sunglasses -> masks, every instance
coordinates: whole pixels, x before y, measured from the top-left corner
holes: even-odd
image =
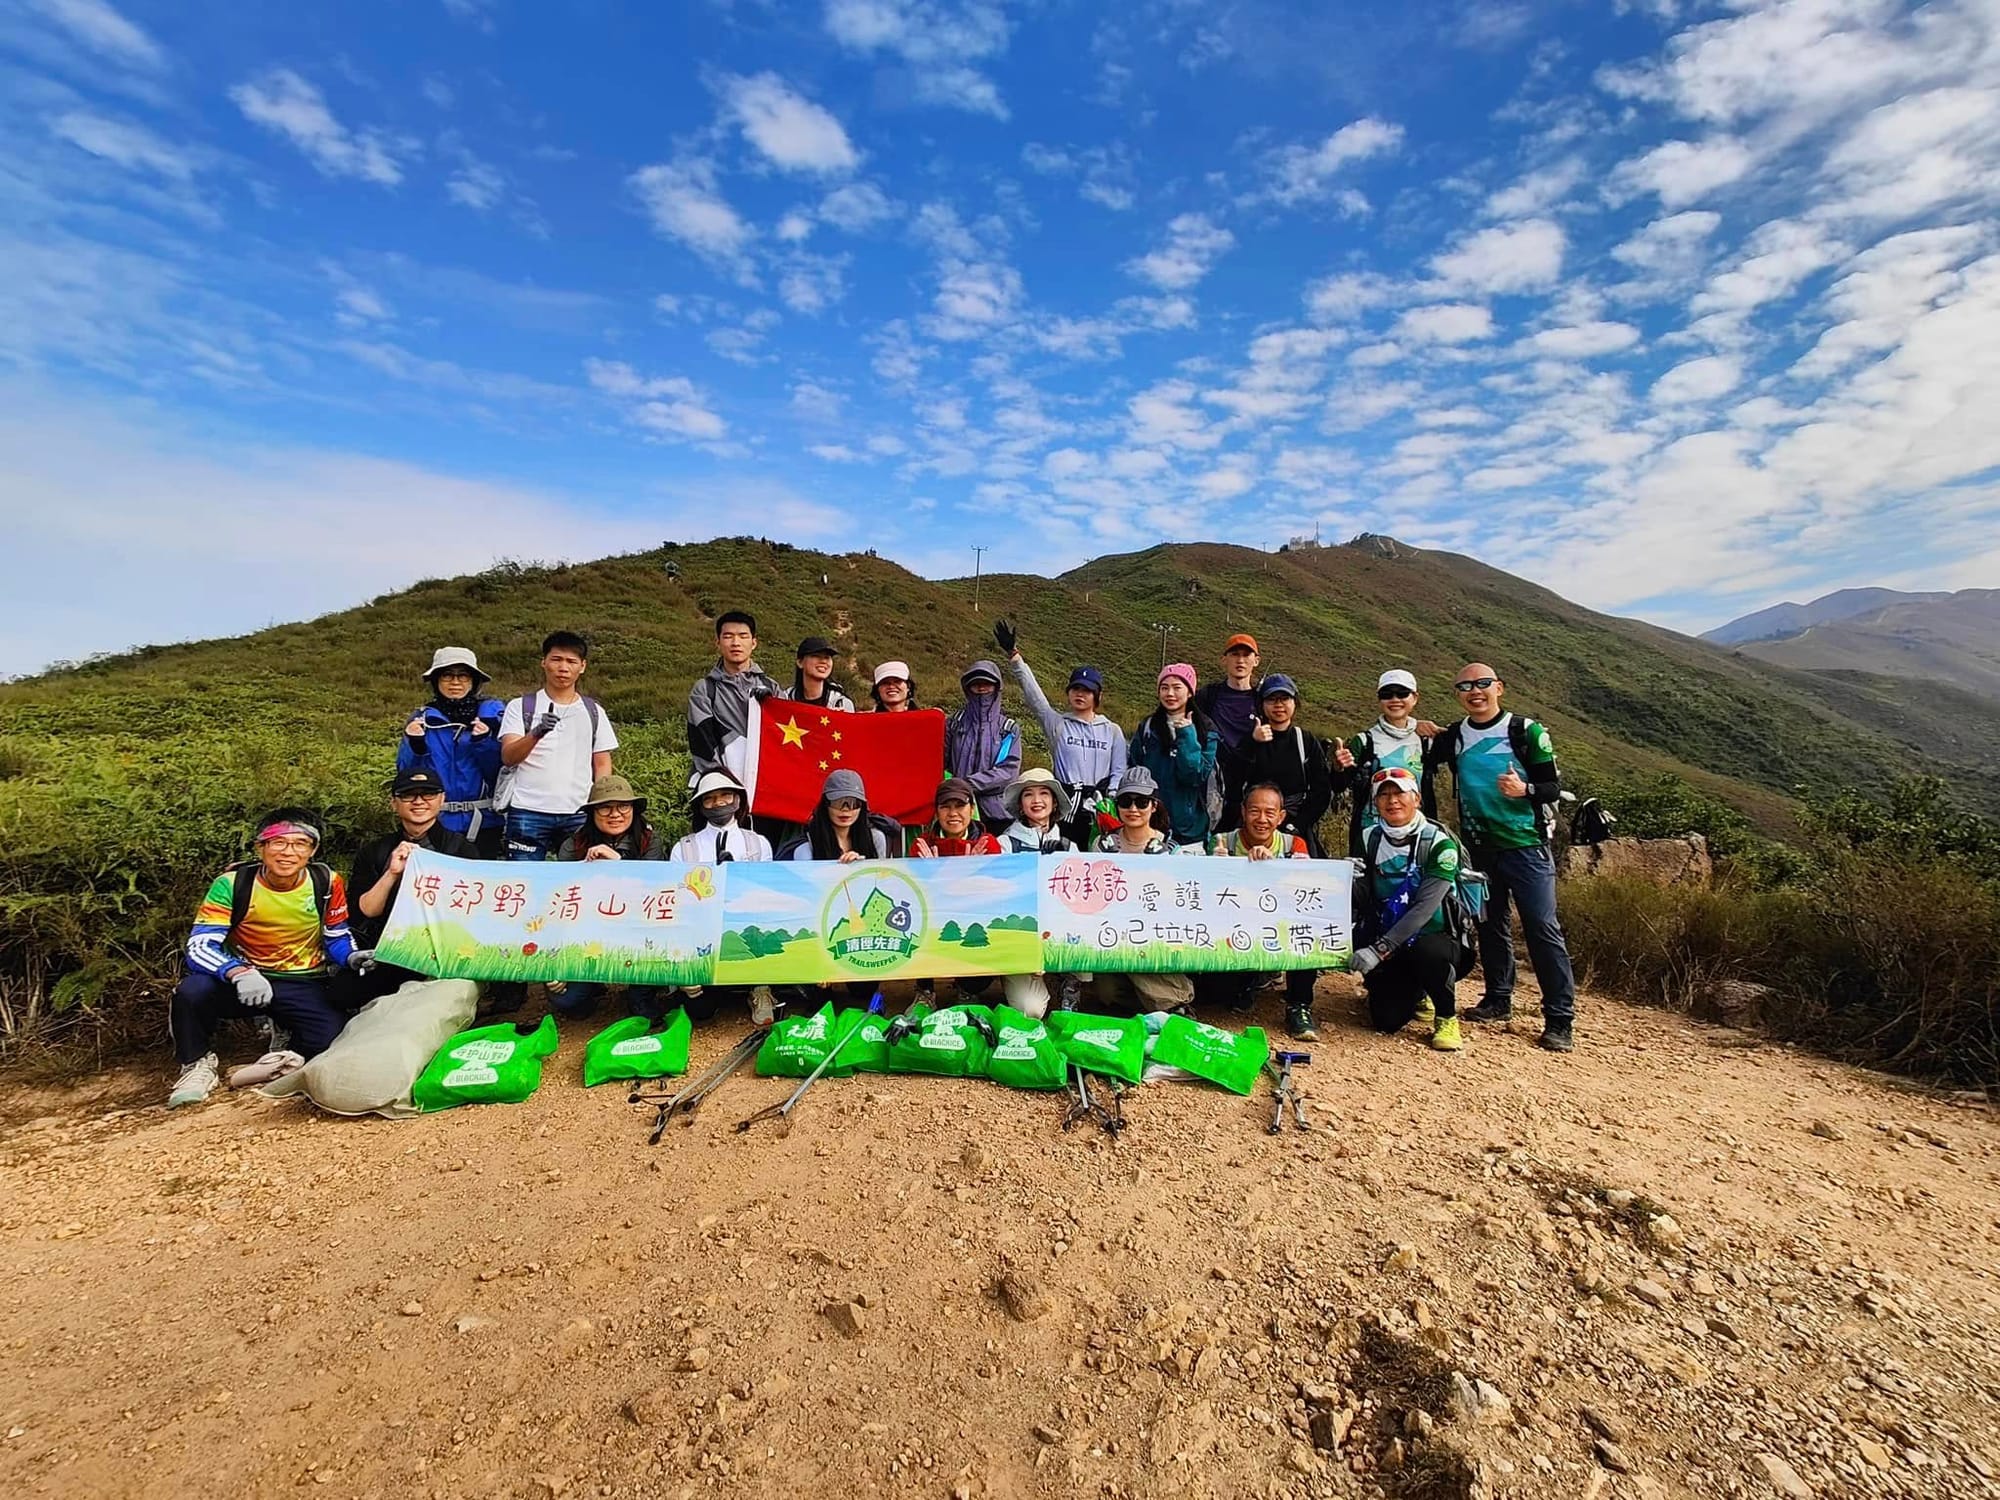
[[[1404,699],[1414,697],[1414,690],[1402,687],[1392,686],[1378,690],[1378,700]]]
[[[1488,689],[1497,683],[1500,679],[1490,676],[1483,676],[1476,678],[1460,680],[1454,684],[1455,690],[1460,693]]]
[[[1151,808],[1154,799],[1149,796],[1137,795],[1128,795],[1115,798],[1115,805],[1121,809]]]
[[[850,812],[859,812],[864,805],[861,801],[850,798],[839,798],[827,804],[832,811]]]

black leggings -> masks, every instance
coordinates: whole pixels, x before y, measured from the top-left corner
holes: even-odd
[[[1434,932],[1421,934],[1407,946],[1400,948],[1364,978],[1371,1022],[1377,1030],[1388,1034],[1399,1030],[1413,1018],[1424,995],[1430,996],[1440,1021],[1456,1015],[1454,964],[1457,956],[1457,943],[1450,934]]]

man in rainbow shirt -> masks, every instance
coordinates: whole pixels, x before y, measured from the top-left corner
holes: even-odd
[[[186,974],[173,994],[169,1020],[181,1074],[168,1099],[169,1108],[204,1101],[219,1081],[217,1056],[209,1042],[215,1022],[228,1018],[265,1017],[289,1034],[291,1051],[301,1062],[324,1050],[337,1037],[346,1019],[329,996],[329,978],[335,967],[364,972],[373,966],[372,952],[355,948],[349,932],[346,891],[339,875],[315,859],[321,836],[304,810],[285,807],[260,820],[254,842],[257,858],[231,866],[215,878],[198,910],[185,951]]]

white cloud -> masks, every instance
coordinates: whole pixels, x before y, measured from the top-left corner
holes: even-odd
[[[766,307],[746,313],[739,321],[711,328],[704,336],[704,342],[718,356],[740,365],[752,367],[774,361],[777,356],[764,350],[767,335],[781,323],[780,315]]]
[[[789,405],[794,415],[807,422],[828,425],[839,423],[844,415],[845,397],[838,392],[813,380],[799,380],[793,385]]]
[[[766,72],[751,76],[728,75],[719,82],[727,113],[753,147],[775,166],[787,171],[827,174],[852,171],[861,160],[838,119],[822,107],[791,90],[775,73]]]
[[[1357,368],[1378,368],[1394,363],[1402,359],[1407,352],[1402,345],[1392,340],[1384,340],[1357,347],[1348,356],[1348,363]]]
[[[1692,210],[1656,219],[1612,249],[1611,256],[1641,274],[1643,287],[1663,289],[1698,274],[1707,258],[1707,243],[1721,222],[1720,215],[1710,211]]]
[[[50,121],[51,132],[82,150],[128,169],[142,169],[179,182],[187,182],[196,174],[195,154],[167,142],[143,127],[74,109]]]
[[[1715,313],[1739,316],[1792,293],[1810,275],[1839,261],[1847,252],[1845,246],[1829,238],[1820,226],[1793,220],[1774,220],[1760,227],[1745,241],[1743,257],[1731,269],[1713,275],[1704,289],[1691,300],[1690,310],[1696,314]]]
[[[1194,285],[1206,275],[1216,260],[1235,244],[1235,236],[1200,213],[1183,213],[1168,223],[1166,244],[1126,264],[1127,272],[1163,290],[1178,291]]]
[[[1565,359],[1579,359],[1619,352],[1637,343],[1640,336],[1638,329],[1627,323],[1601,320],[1540,331],[1526,340],[1526,345],[1535,352]]]
[[[1431,268],[1452,289],[1493,295],[1536,291],[1552,285],[1560,273],[1567,241],[1561,227],[1546,219],[1533,219],[1478,231],[1452,250],[1432,257]]]
[[[164,67],[167,61],[166,53],[149,34],[104,0],[35,0],[39,8],[92,50],[123,63],[154,70]]]
[[[848,464],[867,463],[871,461],[868,455],[857,451],[845,444],[820,444],[807,447],[807,452],[825,462]]]
[[[1009,114],[996,86],[977,66],[1006,51],[1008,30],[1005,14],[997,0],[827,0],[823,17],[827,31],[847,50],[864,55],[887,54],[899,58],[907,70],[903,83],[917,101],[1005,119]]]
[[[1403,126],[1370,116],[1351,122],[1332,133],[1315,147],[1289,146],[1272,153],[1265,163],[1268,197],[1287,205],[1329,197],[1333,190],[1332,179],[1348,165],[1396,150],[1404,138]],[[1352,210],[1352,199],[1345,206]]]
[[[1750,171],[1755,161],[1748,149],[1734,137],[1718,136],[1700,142],[1670,141],[1616,167],[1611,180],[1615,188],[1625,193],[1649,192],[1656,195],[1664,208],[1674,209],[1700,200],[1719,188],[1738,181]]]
[[[858,234],[894,217],[899,210],[897,205],[875,184],[864,182],[844,184],[830,192],[822,199],[818,209],[820,219],[848,233]]]
[[[786,262],[778,276],[777,288],[780,299],[794,312],[815,316],[840,302],[846,295],[845,271],[847,256],[829,257],[796,252]]]
[[[1528,173],[1510,187],[1489,195],[1481,211],[1486,217],[1498,219],[1517,219],[1542,213],[1553,207],[1583,179],[1586,167],[1580,158],[1568,158],[1551,166]]]
[[[1022,164],[1039,176],[1079,178],[1078,195],[1110,210],[1122,212],[1133,208],[1138,200],[1138,176],[1132,151],[1121,143],[1074,149],[1059,148],[1032,141],[1021,150]]]
[[[454,203],[481,212],[494,208],[505,197],[506,181],[502,173],[490,164],[468,155],[448,180],[446,187],[447,196]]]
[[[1675,406],[1716,399],[1735,389],[1742,379],[1742,370],[1738,360],[1725,356],[1702,356],[1678,364],[1661,376],[1651,388],[1650,397],[1657,406]]]
[[[700,389],[684,377],[643,377],[628,363],[589,358],[584,363],[591,386],[620,402],[628,420],[649,434],[668,439],[715,442],[727,436],[726,422],[709,408]]]
[[[649,165],[632,174],[628,181],[659,232],[682,243],[713,264],[736,273],[738,280],[755,281],[746,254],[755,232],[722,197],[717,186],[714,164],[702,157],[683,157],[672,162]]]
[[[1416,343],[1454,345],[1489,338],[1495,329],[1490,309],[1478,304],[1448,303],[1422,306],[1405,311],[1395,325],[1396,335]]]
[[[1358,272],[1333,274],[1308,286],[1304,299],[1309,315],[1318,321],[1333,322],[1352,319],[1389,301],[1395,294],[1394,284],[1378,273]]]
[[[278,67],[230,89],[230,97],[248,120],[290,140],[326,176],[355,178],[391,187],[402,180],[396,144],[375,131],[351,132],[334,117],[318,89],[294,71]]]
[[[1128,438],[1133,445],[1143,448],[1167,447],[1199,451],[1215,448],[1222,437],[1191,403],[1198,392],[1192,383],[1179,379],[1160,382],[1128,401]]]

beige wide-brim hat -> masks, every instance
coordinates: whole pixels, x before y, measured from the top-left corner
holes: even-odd
[[[587,813],[599,806],[616,803],[630,803],[636,816],[643,817],[647,806],[647,799],[637,794],[628,779],[614,772],[597,778],[592,784],[582,810]]]
[[[491,680],[490,676],[479,667],[475,653],[467,648],[447,646],[436,649],[429,668],[423,673],[423,680],[429,681],[445,669],[456,668],[466,670],[475,677],[475,687]]]

